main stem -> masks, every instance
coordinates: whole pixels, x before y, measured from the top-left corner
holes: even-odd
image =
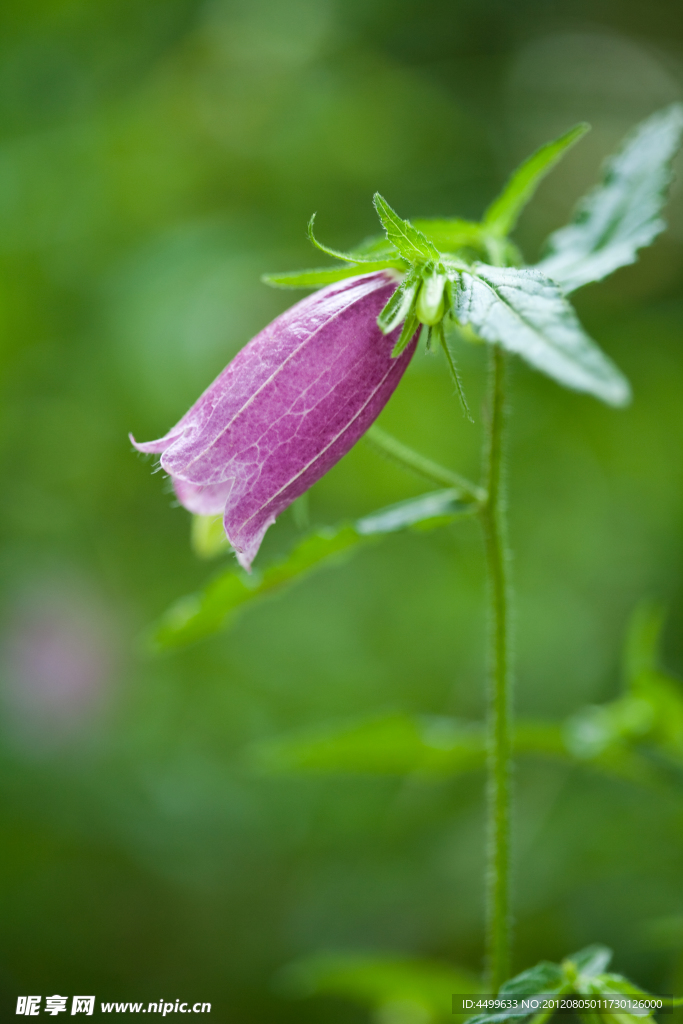
[[[492,993],[497,993],[500,986],[510,975],[511,916],[510,891],[511,718],[512,714],[509,629],[510,623],[506,509],[503,474],[506,410],[506,356],[499,346],[492,345],[490,350],[489,402],[489,424],[484,456],[487,497],[480,513],[484,535],[489,585],[489,624],[490,638],[487,728],[488,784],[487,790],[486,947],[488,984]]]

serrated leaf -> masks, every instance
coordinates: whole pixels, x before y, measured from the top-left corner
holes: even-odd
[[[441,962],[394,954],[348,953],[324,953],[302,958],[281,971],[278,977],[278,988],[285,994],[296,997],[307,997],[324,994],[345,997],[377,1010],[393,1004],[408,1004],[415,1007],[418,1016],[424,1018],[425,1014],[432,1019],[447,1020],[451,1018],[452,996],[459,993],[478,993],[481,989],[481,980],[473,973]]]
[[[351,263],[355,265],[359,263],[364,264],[373,263],[377,260],[371,255],[361,255],[357,250],[354,254],[334,249],[318,241],[315,236],[313,230],[313,226],[316,214],[313,214],[308,222],[307,231],[310,240],[315,247],[326,254],[341,261]],[[400,259],[399,254],[393,246],[389,256],[394,259]]]
[[[375,193],[373,200],[377,213],[387,234],[388,239],[405,259],[412,263],[417,262],[438,261],[440,254],[433,244],[425,236],[408,221],[400,218],[379,193]]]
[[[533,366],[567,387],[592,394],[611,405],[624,405],[630,398],[630,387],[625,377],[584,331],[573,309],[554,282],[536,269],[501,268],[477,263],[470,271],[463,271],[458,275],[460,287],[454,290],[453,311],[460,323],[471,325],[479,336],[521,356]]]
[[[263,274],[261,280],[270,286],[284,288],[315,288],[334,283],[347,278],[386,269],[403,269],[405,264],[396,260],[386,259],[350,266],[323,268],[300,271],[286,272],[279,274]]]
[[[537,266],[568,293],[590,282],[602,279],[620,267],[635,262],[639,249],[650,244],[666,225],[660,215],[672,177],[671,162],[679,146],[683,127],[683,105],[676,103],[648,118],[627,137],[620,151],[607,162],[602,183],[581,200],[571,223],[552,234],[548,240],[544,257]]]
[[[484,214],[483,224],[488,231],[496,235],[505,236],[513,229],[521,212],[533,196],[537,188],[543,179],[565,154],[591,127],[585,123],[580,123],[575,126],[558,138],[540,147],[513,172],[500,195],[493,201]]]
[[[306,537],[281,561],[252,576],[232,569],[218,576],[202,592],[182,598],[169,609],[152,629],[148,637],[148,646],[155,652],[187,646],[214,634],[228,624],[234,614],[244,607],[298,582],[323,565],[330,564],[351,554],[362,546],[389,533],[408,528],[432,528],[447,524],[476,506],[460,499],[460,491],[449,489],[399,503],[362,518],[354,524],[346,524],[321,530]]]
[[[406,318],[414,304],[421,278],[420,272],[416,268],[412,268],[398,286],[377,318],[377,323],[383,333],[388,334],[401,324]]]

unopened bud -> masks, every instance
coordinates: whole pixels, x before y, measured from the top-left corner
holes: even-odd
[[[416,308],[416,315],[423,324],[430,326],[437,324],[442,318],[444,314],[444,290],[446,278],[443,274],[433,273],[424,279],[419,292]]]

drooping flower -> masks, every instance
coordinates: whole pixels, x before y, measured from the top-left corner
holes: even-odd
[[[141,452],[160,453],[161,466],[171,477],[179,502],[196,515],[223,515],[226,534],[242,566],[249,570],[267,529],[284,509],[330,469],[354,445],[380,413],[399,382],[415,350],[417,334],[397,359],[391,356],[401,328],[384,335],[376,320],[397,286],[396,273],[385,271],[348,278],[310,295],[279,316],[244,347],[175,426],[160,440],[134,444]]]

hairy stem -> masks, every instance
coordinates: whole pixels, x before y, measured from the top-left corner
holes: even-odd
[[[510,975],[511,918],[510,903],[510,882],[511,724],[512,714],[509,629],[510,608],[506,516],[503,470],[506,410],[505,388],[506,380],[506,356],[499,346],[493,345],[490,350],[489,423],[484,455],[484,464],[487,498],[480,511],[484,537],[489,583],[490,620],[489,624],[490,638],[487,728],[487,763],[488,773],[487,806],[486,947],[488,982],[494,994]]]
[[[461,496],[474,502],[483,502],[487,496],[485,491],[465,478],[421,455],[397,440],[377,426],[373,424],[364,436],[364,440],[381,455],[405,469],[422,477],[440,486],[458,490]]]

